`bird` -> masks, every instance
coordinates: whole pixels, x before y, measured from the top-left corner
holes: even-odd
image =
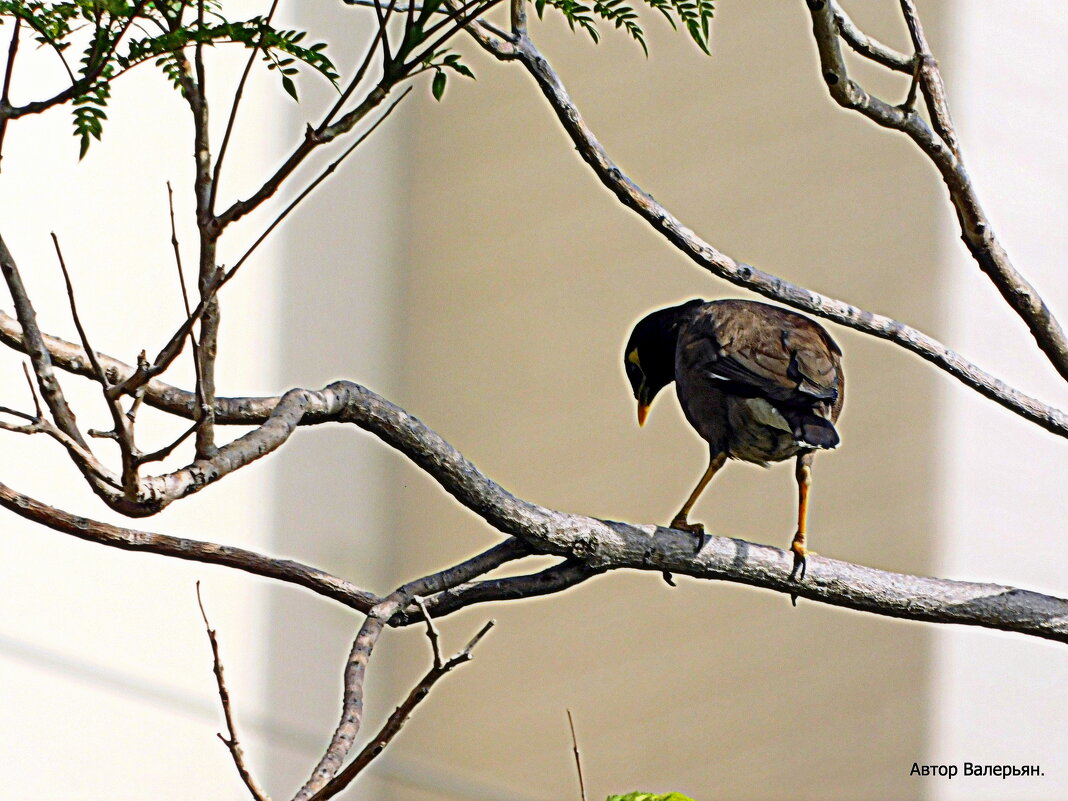
[[[686,420],[709,445],[709,465],[669,527],[696,534],[698,552],[706,542],[703,524],[688,521],[690,511],[712,478],[730,458],[762,465],[794,458],[798,497],[797,529],[790,546],[794,559],[791,578],[803,582],[807,567],[807,514],[814,452],[837,447],[841,438],[835,426],[844,403],[845,387],[841,349],[822,326],[800,313],[765,303],[741,299],[695,300],[650,312],[635,325],[624,349],[624,367],[635,398],[639,426],[643,425],[656,394],[673,381]]]

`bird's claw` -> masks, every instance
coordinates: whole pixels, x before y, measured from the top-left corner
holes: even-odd
[[[790,576],[790,580],[799,583],[804,581],[807,571],[807,556],[808,552],[805,546],[795,540],[791,545],[791,550],[793,554],[793,567]],[[796,606],[798,593],[791,593],[791,601],[793,606]]]
[[[699,553],[703,548],[707,541],[707,535],[703,524],[699,522],[692,523],[683,518],[676,518],[670,523],[670,528],[687,532],[695,535],[696,543],[694,554]]]

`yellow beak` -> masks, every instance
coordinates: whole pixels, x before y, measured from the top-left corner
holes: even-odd
[[[637,410],[637,419],[640,427],[644,425],[650,406],[647,404],[643,404],[639,403]]]

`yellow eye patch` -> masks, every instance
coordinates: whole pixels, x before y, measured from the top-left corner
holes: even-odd
[[[634,348],[628,353],[626,358],[629,363],[633,364],[641,370],[641,366],[638,353],[638,349]]]

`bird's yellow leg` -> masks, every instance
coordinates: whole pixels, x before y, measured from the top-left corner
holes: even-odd
[[[791,577],[800,581],[804,579],[806,568],[806,559],[808,552],[806,545],[808,499],[811,483],[811,454],[806,454],[797,458],[795,474],[798,487],[798,527],[790,547],[794,555],[794,565]]]
[[[670,527],[676,529],[698,534],[698,551],[703,544],[704,536],[704,526],[699,523],[689,523],[687,518],[690,511],[703,491],[717,471],[725,464],[727,457],[726,453],[711,453],[708,467],[695,488],[683,506],[671,522]]]

